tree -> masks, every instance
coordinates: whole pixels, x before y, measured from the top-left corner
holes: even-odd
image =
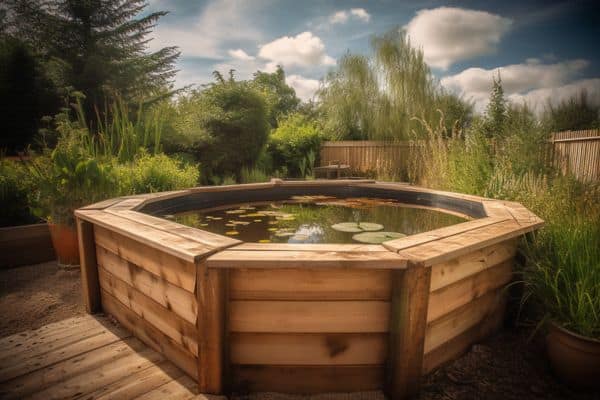
[[[300,104],[300,100],[296,95],[295,90],[285,83],[285,72],[281,66],[277,66],[277,70],[272,73],[258,71],[254,74],[253,83],[254,87],[264,95],[269,111],[269,122],[272,127],[277,128],[277,120],[296,110]]]
[[[466,120],[470,118],[470,106],[452,94],[443,92],[424,61],[422,51],[412,47],[410,42],[401,30],[395,29],[383,35],[374,37],[371,44],[372,56],[357,55],[348,53],[339,60],[337,68],[329,73],[318,93],[324,118],[323,124],[326,135],[334,139],[368,139],[401,140],[425,134],[424,127],[418,120],[422,120],[432,126],[438,125],[439,117],[438,109],[451,118],[455,117]],[[448,121],[452,126],[456,121]]]
[[[485,122],[484,127],[487,137],[492,138],[505,136],[507,115],[507,103],[504,97],[504,93],[501,81],[500,73],[498,73],[498,80],[493,76],[493,84],[488,105],[485,114]]]
[[[93,105],[103,104],[107,96],[116,92],[126,99],[136,102],[169,86],[175,73],[173,65],[179,54],[175,47],[167,47],[154,52],[147,52],[148,35],[160,17],[164,16],[167,12],[154,12],[140,16],[147,5],[147,0],[50,0],[43,2],[32,0],[7,0],[10,11],[9,33],[21,38],[33,49],[37,51],[59,86],[71,87],[86,94],[86,111],[92,111]]]
[[[46,77],[42,67],[32,52],[21,42],[16,39],[3,35],[0,39],[0,120],[2,127],[0,137],[0,153],[4,151],[12,153],[25,150],[40,127],[41,118],[45,115],[55,114],[60,106],[60,98],[52,84]]]
[[[166,135],[167,150],[176,151],[192,154],[201,164],[203,184],[211,183],[221,178],[234,176],[239,179],[242,168],[254,165],[266,143],[270,129],[268,121],[268,108],[263,96],[250,81],[235,81],[232,70],[227,79],[215,71],[215,82],[205,86],[202,90],[196,90],[178,100],[177,113],[176,117],[178,121]]]
[[[549,131],[556,132],[567,130],[579,130],[600,128],[600,106],[591,104],[588,99],[587,92],[584,90],[579,93],[567,99],[562,101],[557,105],[553,105],[551,101],[548,101],[543,117],[544,123]]]

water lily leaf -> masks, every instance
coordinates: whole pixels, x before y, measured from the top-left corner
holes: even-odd
[[[251,213],[243,215],[240,215],[240,217],[245,218],[249,218],[262,217],[267,215],[261,212],[254,212],[256,213]]]
[[[380,224],[367,222],[343,222],[345,223],[340,223],[332,225],[331,228],[337,231],[344,232],[354,233],[363,232],[369,232],[383,230],[384,226]]]
[[[246,210],[242,209],[237,209],[233,210],[226,210],[225,213],[228,214],[245,214],[246,212]]]
[[[268,231],[273,232],[277,231],[279,229],[275,228],[268,228]]]
[[[240,207],[241,210],[255,210],[256,208],[256,207],[248,205],[245,205]]]
[[[353,240],[363,243],[372,244],[379,244],[386,241],[399,238],[407,236],[405,234],[397,232],[362,232],[364,233],[359,233],[352,236]]]
[[[262,222],[262,220],[260,219],[254,219],[253,222]]]
[[[257,242],[261,243],[271,243],[271,240],[267,239],[262,239]]]
[[[282,231],[277,231],[276,233],[275,231],[275,236],[278,237],[282,238],[285,237],[290,237],[295,235],[295,233],[294,232]]]
[[[224,233],[229,236],[234,236],[239,234],[239,232],[234,230],[235,231],[228,231]]]

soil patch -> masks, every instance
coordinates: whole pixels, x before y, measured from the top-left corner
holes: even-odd
[[[49,262],[40,264],[0,270],[0,309],[2,316],[0,320],[0,338],[26,330],[36,329],[47,324],[58,321],[85,313],[81,292],[80,269],[74,269],[66,270],[58,266],[56,262]]]

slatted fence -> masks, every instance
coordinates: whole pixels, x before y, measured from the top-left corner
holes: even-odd
[[[334,162],[350,165],[353,173],[363,175],[377,175],[394,173],[398,176],[406,175],[411,152],[421,144],[413,141],[390,142],[374,141],[339,141],[335,142],[327,141],[322,144],[320,154],[321,165],[327,165]],[[550,152],[549,161],[565,174],[569,173],[583,181],[600,181],[600,130],[583,130],[581,131],[568,131],[553,133],[550,142]]]

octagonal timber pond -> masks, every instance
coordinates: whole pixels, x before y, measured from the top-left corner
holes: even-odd
[[[345,392],[382,389],[393,399],[404,398],[418,391],[420,376],[464,353],[473,344],[499,328],[504,314],[503,287],[510,281],[518,237],[541,226],[543,221],[519,204],[454,193],[437,191],[404,184],[361,180],[285,181],[274,179],[266,183],[196,188],[112,199],[76,210],[84,296],[89,313],[103,310],[198,381],[200,392],[218,394],[266,391],[292,393]],[[212,217],[227,210],[260,211],[246,214],[264,220],[264,207],[280,208],[282,204],[313,202],[317,200],[383,203],[392,207],[413,208],[436,215],[422,224],[414,221],[404,227],[406,235],[367,237],[367,245],[347,236],[335,243],[307,243],[309,235],[296,235],[303,225],[282,228],[288,233],[245,241],[202,229],[207,222],[193,222],[190,227],[176,222],[177,216],[200,212]],[[359,223],[359,229],[380,231],[393,222],[384,212],[378,226]],[[269,216],[288,222],[296,219],[287,212],[277,211]],[[228,221],[236,229],[241,216]]]

